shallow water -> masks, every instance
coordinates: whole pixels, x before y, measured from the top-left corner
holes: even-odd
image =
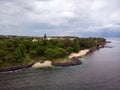
[[[54,69],[50,70],[46,69],[45,70],[35,69],[28,69],[20,71],[8,73],[0,73],[0,90],[120,90],[120,39],[109,39],[113,41],[113,42],[108,45],[113,46],[113,48],[104,48],[94,52],[94,53],[89,54],[83,58],[82,59],[83,63],[82,65],[74,66],[63,68]]]

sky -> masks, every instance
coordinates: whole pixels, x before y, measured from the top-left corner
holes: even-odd
[[[0,35],[23,35],[28,36],[26,35],[33,36],[41,36],[45,34],[52,36],[87,36],[95,36],[102,37],[106,36],[110,37],[115,36],[120,36],[120,0],[0,0]]]

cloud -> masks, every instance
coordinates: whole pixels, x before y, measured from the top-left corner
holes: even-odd
[[[118,28],[113,30],[120,30],[119,23],[120,25],[120,7],[119,5],[120,1],[118,0],[72,0],[0,0],[1,5],[0,6],[0,30],[1,34],[5,34],[30,35],[36,35],[36,31],[38,35],[40,35],[44,33],[47,33],[51,35],[54,34],[61,33],[61,35],[71,35],[75,32],[99,32],[103,30],[103,28],[105,28]],[[50,33],[54,31],[56,33]],[[108,31],[109,33],[109,30],[107,29]]]

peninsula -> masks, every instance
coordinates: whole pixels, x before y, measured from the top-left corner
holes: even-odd
[[[40,67],[53,66],[66,66],[77,65],[83,63],[77,58],[86,55],[89,51],[101,48],[102,47],[104,47],[106,40],[103,38],[82,38],[70,36],[60,37],[49,37],[45,35],[42,37],[37,37],[19,36],[5,36],[1,35],[0,38],[0,71],[7,71],[20,69],[22,68],[35,67],[42,66]]]

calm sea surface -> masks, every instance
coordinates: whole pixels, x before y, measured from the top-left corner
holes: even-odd
[[[94,53],[89,54],[83,58],[82,59],[83,63],[82,65],[74,66],[63,68],[59,68],[51,70],[32,69],[28,69],[20,71],[10,73],[0,73],[0,90],[120,90],[120,39],[109,39],[113,42],[108,45],[113,46],[113,48],[104,48],[94,52]]]

